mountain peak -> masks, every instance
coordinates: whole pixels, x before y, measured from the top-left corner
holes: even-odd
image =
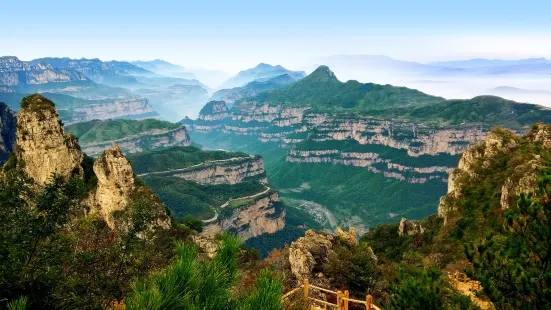
[[[339,81],[335,75],[333,71],[330,70],[328,66],[322,65],[321,65],[304,79],[310,80],[323,81]]]

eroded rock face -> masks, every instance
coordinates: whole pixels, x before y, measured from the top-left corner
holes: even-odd
[[[10,153],[14,151],[16,140],[16,117],[15,112],[10,109],[4,104],[0,102],[0,165],[7,159]]]
[[[356,231],[354,227],[350,226],[348,232],[343,231],[342,228],[338,227],[336,229],[336,235],[342,238],[352,245],[356,245],[358,243],[357,240],[357,235]]]
[[[291,271],[298,281],[311,278],[314,268],[328,262],[328,257],[332,247],[333,235],[317,233],[311,230],[306,231],[305,236],[292,243],[290,249],[289,260],[291,267]]]
[[[212,121],[221,120],[229,117],[229,111],[225,102],[223,101],[210,101],[202,108],[199,114],[199,119],[201,120]]]
[[[119,146],[121,150],[128,154],[129,153],[141,152],[141,151],[174,146],[187,146],[191,145],[191,138],[187,132],[186,127],[182,125],[178,128],[170,130],[160,130],[156,129],[147,132],[143,132],[137,135],[125,137],[121,139],[95,143],[83,144],[82,147],[87,154],[92,155],[102,154],[100,153],[115,144]]]
[[[399,224],[398,233],[400,237],[413,235],[420,234],[424,233],[424,228],[418,223],[414,221],[409,221],[405,218],[402,218]]]
[[[266,233],[275,233],[285,227],[285,210],[279,202],[278,193],[267,193],[266,195],[262,195],[253,199],[249,204],[234,209],[230,216],[223,218],[220,216],[219,220],[205,227],[201,234],[204,236],[212,237],[221,232],[228,231],[235,233],[240,236],[242,240],[246,240],[250,238],[259,236]],[[230,205],[224,208],[232,208]]]
[[[62,124],[53,103],[39,94],[24,97],[20,111],[17,116],[16,153],[18,163],[27,173],[31,177],[39,184],[44,184],[49,180],[53,173],[61,175],[66,177],[75,174],[82,175],[83,171],[81,165],[83,158],[83,154],[77,142],[77,138],[72,135],[64,133]]]
[[[195,235],[197,236],[192,236],[192,239],[195,243],[207,257],[211,258],[211,259],[215,257],[216,255],[219,244],[218,243],[215,239],[199,235]]]
[[[353,246],[357,245],[356,233],[354,228],[350,227],[348,232],[344,232],[341,228],[337,228],[336,235],[321,233],[317,233],[311,230],[306,231],[305,236],[298,239],[290,245],[289,260],[292,273],[299,282],[305,279],[314,279],[317,283],[319,278],[324,278],[322,273],[315,274],[323,267],[324,264],[328,263],[330,254],[334,253],[333,248],[333,243],[335,240],[335,236],[340,237],[340,240],[344,240]],[[372,249],[369,247],[365,249],[369,252],[371,258],[376,265],[377,258]]]
[[[114,145],[97,158],[94,163],[93,170],[97,177],[98,182],[96,191],[94,197],[94,203],[103,217],[111,228],[114,224],[111,214],[114,211],[124,209],[129,200],[131,194],[134,188],[134,181],[133,172],[130,164],[123,154],[118,146]]]
[[[73,70],[61,69],[55,69],[50,65],[43,63],[32,65],[28,62],[21,61],[17,57],[9,56],[4,57],[0,57],[0,84],[10,86],[15,86],[23,84],[43,84],[51,82],[57,83],[61,82],[80,81],[84,81],[88,80],[84,75]]]
[[[500,204],[502,209],[508,209],[517,201],[521,192],[533,191],[537,186],[540,176],[540,170],[545,164],[545,160],[539,156],[528,151],[523,153],[521,145],[526,148],[538,146],[548,150],[551,149],[551,126],[539,123],[534,125],[532,129],[523,137],[515,136],[512,132],[502,129],[497,129],[488,134],[486,140],[470,147],[464,152],[459,162],[458,168],[451,173],[449,178],[447,195],[442,197],[438,209],[438,215],[447,222],[447,214],[456,208],[454,201],[462,196],[463,187],[471,179],[480,177],[477,173],[477,169],[490,169],[497,161],[505,159],[509,160],[507,165],[514,170],[506,178],[501,188]],[[521,151],[521,156],[517,158],[515,156],[517,149]]]
[[[182,178],[186,180],[193,181],[203,184],[217,185],[218,184],[236,184],[248,179],[257,179],[261,182],[267,182],[263,160],[260,156],[250,156],[248,157],[243,157],[207,162],[202,165],[186,169],[176,170],[170,173],[173,176]]]

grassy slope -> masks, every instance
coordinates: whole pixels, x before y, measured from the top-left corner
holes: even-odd
[[[266,188],[258,182],[243,182],[238,184],[232,185],[223,184],[219,185],[202,185],[192,181],[187,181],[177,177],[170,177],[150,175],[143,178],[146,184],[151,187],[177,218],[189,214],[193,215],[202,219],[208,219],[215,215],[213,209],[218,207],[224,203],[230,198],[235,198],[252,195],[262,191]]]
[[[526,127],[538,122],[551,123],[551,110],[542,107],[537,105],[521,103],[493,96],[480,96],[466,100],[450,100],[430,105],[412,109],[404,108],[389,109],[384,111],[370,112],[370,114],[381,118],[403,119],[418,122],[436,122],[442,125],[449,125],[472,124],[483,125],[489,127],[500,126],[512,129],[517,129]]]
[[[187,147],[173,147],[157,150],[147,151],[139,153],[129,154],[127,157],[132,164],[135,173],[140,174],[149,172],[164,171],[184,168],[198,164],[208,160],[221,160],[236,157],[244,157],[249,155],[242,153],[218,151],[205,151],[193,146]]]
[[[321,66],[308,76],[286,88],[266,93],[261,94],[253,99],[260,101],[267,101],[274,104],[281,103],[292,105],[308,105],[318,109],[344,110],[361,111],[375,109],[385,109],[392,106],[417,106],[440,102],[445,99],[439,97],[431,96],[416,90],[403,87],[397,87],[390,85],[381,85],[370,83],[365,84],[355,81],[340,82],[327,67]]]
[[[134,120],[114,119],[116,120],[103,120],[105,121],[94,120],[87,122],[73,124],[66,127],[65,131],[76,135],[83,144],[107,141],[119,139],[155,129],[164,130],[168,130],[178,128],[180,124],[176,124],[164,121],[154,119]]]

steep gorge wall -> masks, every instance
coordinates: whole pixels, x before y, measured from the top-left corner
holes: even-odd
[[[247,180],[257,180],[261,182],[267,182],[263,160],[260,156],[250,156],[214,161],[209,161],[192,167],[170,171],[157,173],[153,173],[173,176],[203,184],[217,185],[218,184],[237,184]]]
[[[74,107],[69,110],[72,115],[72,119],[66,122],[67,124],[98,119],[103,120],[123,117],[132,118],[140,118],[140,116],[151,118],[155,112],[147,99],[142,97],[128,97],[130,98],[109,99],[108,102],[94,103]]]
[[[4,104],[0,102],[0,165],[7,159],[10,153],[14,151],[16,140],[16,116],[15,112],[10,109]]]
[[[95,143],[83,144],[82,147],[87,154],[94,155],[100,154],[104,150],[115,144],[117,144],[124,153],[132,153],[159,148],[175,146],[187,146],[191,145],[191,139],[188,134],[185,126],[182,125],[178,128],[170,130],[158,130],[158,129],[138,134],[139,135],[128,136],[121,139]]]
[[[230,215],[225,217],[220,216],[219,220],[205,227],[201,235],[212,237],[223,231],[229,231],[235,233],[245,240],[267,233],[275,233],[285,227],[285,209],[281,204],[277,193],[270,192],[265,195],[255,198],[246,205],[235,208],[229,212]],[[225,208],[232,208],[230,204]]]

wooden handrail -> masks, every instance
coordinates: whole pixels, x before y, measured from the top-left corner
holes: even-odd
[[[299,286],[288,292],[282,296],[282,302],[287,298],[293,294],[297,292],[302,288],[304,293],[305,298],[309,300],[334,307],[338,310],[348,310],[349,302],[351,302],[365,305],[367,310],[382,310],[373,304],[371,295],[367,295],[365,301],[354,299],[349,297],[349,291],[346,290],[344,293],[341,291],[334,291],[313,285],[309,284],[308,279],[305,279],[302,285]],[[336,295],[337,299],[336,305],[335,304],[309,296],[310,289],[315,289],[327,293]]]

